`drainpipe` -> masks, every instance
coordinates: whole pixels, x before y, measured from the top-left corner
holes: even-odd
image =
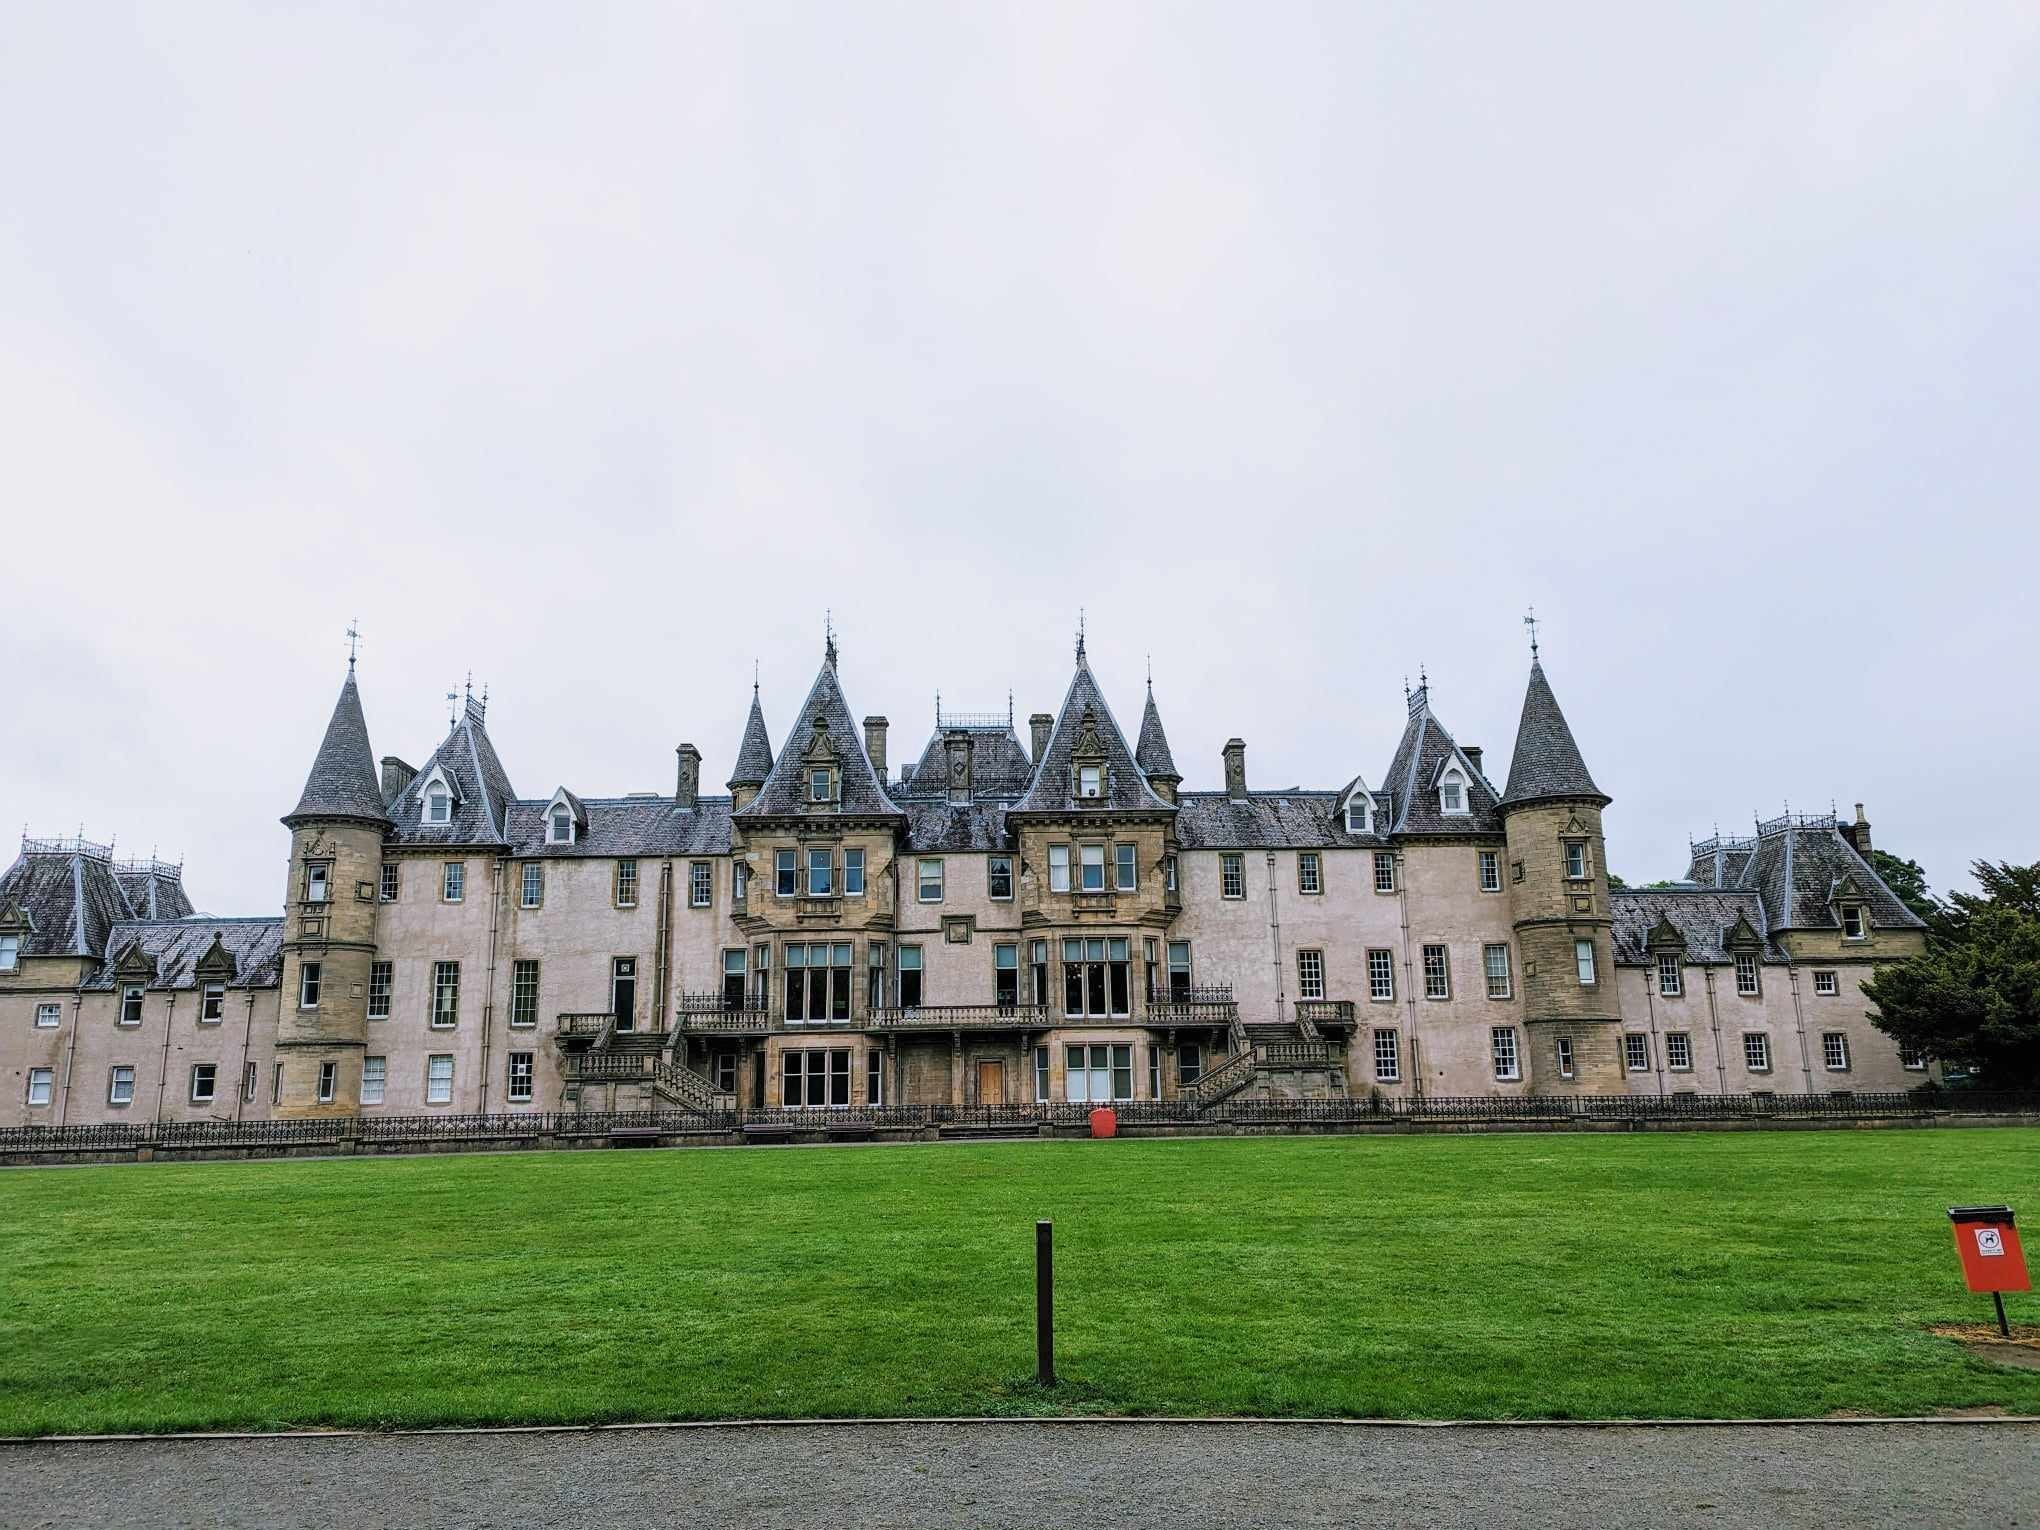
[[[1802,1064],[1804,1091],[1809,1097],[1813,1092],[1810,1059],[1796,965],[1788,949],[1788,977],[1793,1005],[1795,1024]]]
[[[172,991],[166,995],[163,1048],[159,1074],[159,1090],[156,1111],[156,1123],[161,1124],[163,1099],[167,1085],[167,1069],[176,994]]]
[[[490,872],[493,880],[488,956],[485,971],[484,1006],[482,1018],[481,1071],[478,1113],[486,1114],[490,1079],[491,1034],[493,1026],[493,995],[496,973],[501,912],[508,885],[508,859],[498,856]]]
[[[1422,1099],[1426,1086],[1426,1078],[1417,1029],[1418,1023],[1417,989],[1410,954],[1410,933],[1407,894],[1406,857],[1399,849],[1395,854],[1395,869],[1402,965],[1404,970],[1404,999],[1409,1012],[1408,1025],[1412,1096]]]
[[[669,1011],[669,984],[671,964],[670,945],[672,934],[673,862],[669,859],[661,863],[660,887],[656,921],[653,1016],[657,1019],[662,1033],[666,1028],[664,1023]],[[677,1061],[686,1062],[683,1051]]]
[[[78,1032],[82,1019],[82,991],[73,995],[73,1020],[70,1037],[66,1050],[65,1074],[58,1120],[59,1125],[66,1124],[69,1099],[75,1067],[75,1052]]]
[[[1285,968],[1281,945],[1277,879],[1277,859],[1273,849],[1266,852],[1265,860],[1268,886],[1268,916],[1276,998],[1275,1018],[1279,1021],[1284,1018],[1286,1002]]]
[[[1723,1051],[1713,970],[1707,967],[1704,971],[1708,1002],[1710,1025],[1713,1036],[1718,1078],[1718,1093],[1726,1094],[1726,1080],[1725,1055]]]
[[[246,1019],[239,1077],[236,1082],[236,1103],[235,1118],[237,1122],[243,1119],[245,1104],[249,1096],[246,1085],[252,1036],[252,1020],[255,997],[252,990],[244,990],[246,1013]]]
[[[1655,1007],[1656,985],[1651,967],[1646,966],[1646,985],[1647,1017],[1655,1072],[1660,1098],[1665,1094],[1664,1065],[1663,1049]],[[1619,983],[1619,966],[1617,972]]]

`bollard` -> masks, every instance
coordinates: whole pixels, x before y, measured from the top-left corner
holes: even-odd
[[[1053,1223],[1048,1220],[1038,1220],[1036,1226],[1036,1321],[1037,1383],[1045,1389],[1056,1385],[1053,1356]]]

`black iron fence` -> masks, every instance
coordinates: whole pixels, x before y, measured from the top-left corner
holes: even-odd
[[[804,1134],[887,1129],[1013,1131],[1085,1127],[1097,1105],[1080,1102],[784,1108],[684,1108],[620,1112],[510,1112],[486,1114],[380,1115],[289,1120],[133,1122],[0,1128],[0,1155],[60,1154],[165,1149],[335,1147],[347,1143],[388,1144],[582,1139],[615,1135]],[[1259,1126],[1327,1127],[1399,1122],[1578,1123],[1678,1121],[1924,1119],[1945,1115],[2040,1115],[2040,1093],[1915,1091],[1842,1094],[1700,1094],[1592,1096],[1374,1096],[1315,1099],[1258,1099],[1233,1096],[1203,1106],[1194,1098],[1113,1102],[1121,1128]]]

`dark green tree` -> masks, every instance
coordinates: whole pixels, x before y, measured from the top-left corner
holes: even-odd
[[[1888,852],[1872,848],[1870,859],[1872,868],[1876,873],[1907,908],[1931,927],[1938,927],[1945,914],[1944,905],[1931,895],[1924,870],[1916,861],[1902,859]]]
[[[1881,969],[1863,989],[1875,1007],[1873,1022],[1900,1043],[1972,1073],[1978,1086],[1995,1089],[2040,1089],[2040,863],[2027,867],[1979,862],[1973,868],[1981,893],[1956,893],[1938,914],[1925,954]]]

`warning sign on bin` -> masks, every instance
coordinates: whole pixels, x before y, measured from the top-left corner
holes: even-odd
[[[1955,1241],[1968,1290],[1980,1293],[2024,1292],[2032,1289],[2011,1208],[2007,1206],[1974,1206],[1949,1208]]]

